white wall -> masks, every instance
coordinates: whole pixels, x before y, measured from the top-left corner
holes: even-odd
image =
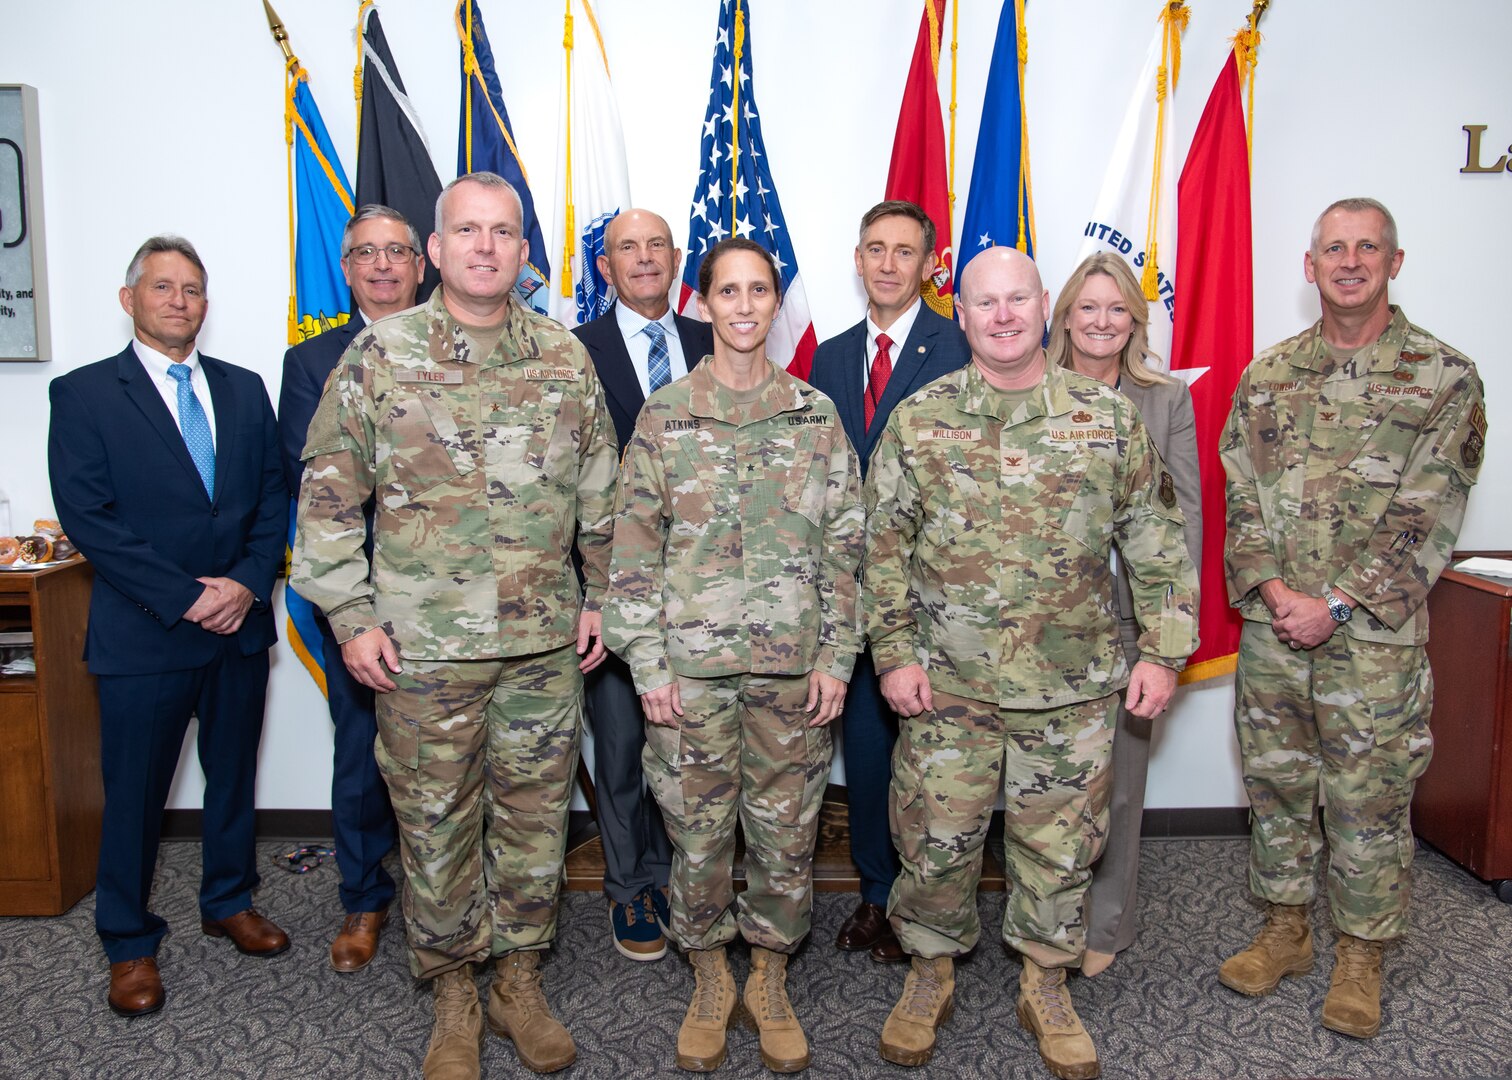
[[[260,372],[276,400],[288,290],[281,60],[256,2],[57,0],[0,7],[0,80],[39,88],[54,360],[41,366],[0,365],[0,479],[19,522],[52,515],[45,460],[48,380],[70,368],[118,352],[131,330],[114,299],[128,258],[144,236],[167,229],[190,236],[210,266],[212,303],[202,347]],[[1418,0],[1282,0],[1266,16],[1257,84],[1253,177],[1257,348],[1290,335],[1317,317],[1316,297],[1300,273],[1311,220],[1334,197],[1373,194],[1395,209],[1408,259],[1392,294],[1412,317],[1479,361],[1493,423],[1480,490],[1472,500],[1461,547],[1505,547],[1512,516],[1502,485],[1512,454],[1503,426],[1512,414],[1512,381],[1496,347],[1508,284],[1504,251],[1512,228],[1512,174],[1464,176],[1464,123],[1488,123],[1485,146],[1492,159],[1512,140],[1512,72],[1505,60],[1512,10],[1503,0],[1467,0],[1426,10]],[[857,320],[864,302],[850,261],[858,215],[881,196],[902,87],[921,8],[918,0],[752,0],[756,91],[773,168],[821,339]],[[1029,6],[1028,98],[1041,265],[1051,289],[1071,270],[1075,235],[1088,213],[1160,4],[1155,0],[1035,0]],[[682,234],[694,180],[716,14],[715,0],[599,0],[598,11],[623,117],[635,202],[661,211]],[[541,212],[549,216],[554,185],[562,26],[557,6],[483,0],[504,92]],[[1167,720],[1152,767],[1149,804],[1155,808],[1243,804],[1230,725],[1231,679],[1187,690]],[[263,808],[328,807],[330,734],[321,699],[283,643],[276,652],[257,794]],[[379,7],[398,65],[423,118],[442,179],[454,174],[458,97],[457,50],[449,2],[386,0]],[[353,2],[277,0],[349,176],[353,175]],[[1250,0],[1194,0],[1177,103],[1181,155]],[[956,181],[960,226],[999,3],[972,0],[960,13]],[[173,806],[198,806],[201,785],[192,766],[176,786]],[[942,96],[949,102],[948,48],[942,66]]]

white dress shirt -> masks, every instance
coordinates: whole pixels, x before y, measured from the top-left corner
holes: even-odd
[[[897,367],[903,345],[907,340],[922,305],[922,298],[918,298],[910,307],[895,319],[891,326],[885,329],[879,328],[871,319],[869,306],[866,322],[867,335],[862,376],[863,393],[869,386],[871,367],[878,351],[876,337],[885,332],[893,343],[889,355],[893,369]]]
[[[652,322],[618,301],[615,306],[617,324],[644,395],[649,396],[651,392],[649,366],[650,338],[643,331]],[[661,318],[655,321],[664,329],[669,358],[670,377],[673,382],[686,374],[690,369],[681,346],[673,311],[670,306]]]
[[[172,416],[182,432],[182,421],[179,416],[178,401],[178,381],[168,372],[169,366],[178,362],[146,345],[139,339],[134,338],[132,344],[138,358],[146,370]],[[215,413],[207,379],[196,349],[182,362],[191,369],[190,385],[207,418],[213,443],[217,433]]]

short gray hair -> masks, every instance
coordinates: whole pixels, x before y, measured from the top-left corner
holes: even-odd
[[[409,245],[418,256],[424,252],[418,232],[412,223],[399,211],[381,204],[368,203],[360,207],[347,223],[344,229],[341,242],[342,256],[344,258],[350,246],[353,232],[361,222],[376,219],[390,219],[406,228]]]
[[[1316,220],[1311,233],[1310,251],[1316,254],[1320,245],[1323,220],[1327,215],[1337,210],[1353,213],[1374,210],[1382,215],[1384,222],[1384,227],[1382,239],[1388,254],[1394,254],[1398,249],[1398,235],[1397,226],[1393,216],[1384,204],[1374,198],[1364,197],[1352,197],[1338,200],[1327,207]]]
[[[151,237],[140,246],[129,264],[125,279],[125,286],[132,289],[141,279],[146,261],[152,254],[172,252],[182,255],[197,269],[201,277],[202,288],[208,293],[208,274],[203,262],[192,244],[185,238],[170,233]]]
[[[477,183],[485,187],[507,190],[520,208],[522,231],[524,227],[524,213],[523,202],[516,188],[499,174],[487,171],[479,171],[458,176],[444,187],[437,199],[435,207],[435,234],[443,233],[443,204],[448,193],[454,188],[465,182]]]

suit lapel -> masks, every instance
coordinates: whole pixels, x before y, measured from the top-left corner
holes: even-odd
[[[867,440],[863,400],[864,390],[863,369],[865,365],[866,324],[864,320],[845,332],[841,348],[843,364],[838,383],[839,392],[836,396],[836,405],[841,415],[842,423],[848,430],[860,433],[862,437],[853,441],[859,444]]]
[[[216,419],[215,436],[215,474],[213,504],[219,502],[225,478],[229,476],[236,435],[236,402],[232,393],[227,373],[218,361],[201,354],[200,361],[206,375]]]
[[[646,399],[618,327],[616,304],[602,317],[593,324],[593,330],[584,340],[595,360],[595,369],[606,394],[627,414],[633,418],[638,414]]]
[[[934,347],[938,325],[928,316],[933,313],[925,305],[916,317],[907,339],[893,354],[893,366],[878,411],[881,416],[888,416],[898,403],[912,391],[919,372]],[[877,423],[868,431],[864,453],[868,459],[886,423]]]
[[[119,375],[126,395],[163,440],[172,454],[192,479],[196,488],[203,493],[203,482],[190,454],[173,414],[169,410],[148,372],[137,357],[130,344],[117,358]]]

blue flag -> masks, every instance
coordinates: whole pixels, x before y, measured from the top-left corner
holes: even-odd
[[[1035,249],[1033,210],[1023,89],[1023,65],[1019,59],[1020,36],[1023,32],[1023,0],[1005,0],[1000,17],[983,107],[960,243],[956,279],[958,291],[961,273],[974,255],[989,247],[999,245],[1015,246],[1033,258]]]
[[[292,137],[290,169],[296,213],[292,292],[289,316],[289,342],[291,346],[350,320],[351,296],[340,267],[342,234],[354,208],[348,183],[302,69],[295,62],[290,65],[284,116]],[[315,607],[291,589],[285,589],[288,637],[295,654],[323,692],[327,692],[323,656]],[[288,542],[290,549],[294,541],[295,507],[291,507]]]
[[[294,299],[294,330],[288,343],[292,346],[329,328],[343,324],[350,318],[350,291],[339,268],[341,235],[352,212],[350,189],[302,70],[293,85],[290,121],[294,128],[293,170],[295,183],[296,223]]]
[[[481,12],[477,0],[457,0],[456,23],[460,40],[462,85],[458,145],[458,175],[487,170],[505,178],[518,191],[524,210],[523,232],[529,246],[528,259],[515,286],[519,298],[540,313],[547,313],[547,284],[550,279],[548,251],[503,98]]]

